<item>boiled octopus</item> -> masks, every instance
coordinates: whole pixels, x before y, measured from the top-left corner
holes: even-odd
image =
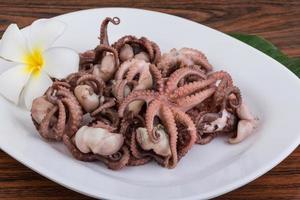
[[[145,37],[138,38],[134,36],[130,35],[121,38],[116,42],[112,45],[117,51],[119,53],[120,61],[124,62],[133,58],[143,60],[147,62],[154,63],[154,64],[158,62],[160,60],[161,56],[161,52],[159,46],[154,42],[149,40]]]
[[[219,135],[227,135],[229,144],[235,144],[241,142],[254,132],[258,124],[258,120],[250,111],[241,95],[241,91],[234,84],[231,75],[224,71],[214,71],[206,56],[199,50],[192,48],[171,49],[170,52],[161,54],[160,47],[154,42],[145,37],[138,37],[131,35],[122,37],[110,45],[107,29],[108,24],[118,25],[121,20],[117,17],[107,17],[101,22],[99,37],[99,42],[94,49],[80,53],[79,71],[69,75],[61,80],[53,79],[53,83],[44,94],[33,101],[31,112],[32,120],[40,136],[50,141],[61,141],[76,159],[86,162],[99,161],[105,164],[109,169],[116,170],[126,167],[143,165],[153,161],[164,167],[171,169],[176,167],[180,160],[197,144],[207,144]]]

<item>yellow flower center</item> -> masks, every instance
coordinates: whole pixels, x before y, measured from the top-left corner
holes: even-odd
[[[25,72],[30,73],[31,73],[35,76],[38,76],[40,74],[42,67],[43,69],[44,64],[44,60],[42,56],[42,51],[40,49],[36,48],[32,50],[33,51],[29,53],[24,56],[24,62],[26,63]]]

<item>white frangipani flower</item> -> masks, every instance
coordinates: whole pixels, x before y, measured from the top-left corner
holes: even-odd
[[[6,98],[16,104],[20,103],[21,95],[24,99],[25,106],[30,110],[32,102],[36,97],[41,96],[52,83],[51,77],[59,79],[64,78],[69,74],[77,71],[79,64],[79,55],[72,49],[61,47],[50,47],[65,30],[65,24],[59,21],[51,19],[42,19],[36,21],[30,26],[26,36],[25,32],[20,30],[16,24],[11,24],[4,33],[0,42],[0,57],[14,63],[13,67],[10,67],[0,75],[0,93]],[[4,68],[7,66],[0,66],[0,68]]]

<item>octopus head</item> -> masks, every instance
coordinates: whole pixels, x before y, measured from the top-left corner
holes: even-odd
[[[79,102],[86,112],[90,112],[94,110],[98,107],[100,102],[99,97],[94,91],[92,87],[88,85],[79,85],[74,89],[74,93]]]
[[[134,57],[134,53],[133,49],[129,44],[125,44],[121,49],[120,51],[120,55],[119,56],[121,61],[124,62],[124,61],[132,59]]]
[[[171,151],[169,141],[169,137],[168,135],[162,127],[163,126],[157,126],[155,129],[156,133],[159,137],[159,141],[155,143],[150,140],[148,133],[146,128],[140,127],[136,130],[137,136],[137,140],[142,149],[147,150],[153,150],[156,154],[167,157],[171,155]]]
[[[101,128],[97,128],[85,126],[83,126],[76,132],[75,137],[75,144],[78,149],[83,153],[88,153],[92,152],[92,153],[104,156],[107,156],[112,155],[119,151],[122,146],[124,142],[124,138],[122,134],[112,133],[105,129]]]
[[[258,119],[253,116],[249,109],[243,101],[241,105],[238,109],[237,107],[237,114],[240,120],[239,119],[236,136],[237,137],[229,138],[229,143],[233,144],[238,143],[242,141],[250,135],[251,135],[257,126],[258,124]]]
[[[54,105],[48,101],[47,101],[45,96],[44,96],[36,98],[34,101],[33,101],[31,110],[32,118],[39,124],[40,124],[49,111],[54,108]]]
[[[144,60],[146,62],[150,62],[150,58],[148,54],[146,52],[142,51],[141,52],[135,55],[134,58],[140,60]]]
[[[116,70],[116,64],[115,59],[113,55],[114,54],[106,54],[101,61],[101,63],[99,64],[94,65],[93,74],[99,76],[102,80],[106,81],[110,80],[113,76]]]

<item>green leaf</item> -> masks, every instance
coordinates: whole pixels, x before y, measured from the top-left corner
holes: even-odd
[[[285,66],[294,73],[300,78],[300,58],[291,58],[286,55],[270,42],[259,36],[236,33],[230,33],[229,35],[253,47],[261,51],[279,62]]]

